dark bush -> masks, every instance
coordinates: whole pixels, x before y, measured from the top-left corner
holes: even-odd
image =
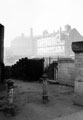
[[[11,74],[14,79],[20,79],[26,81],[38,81],[42,75],[43,73],[43,67],[44,59],[34,59],[22,58],[21,60],[20,58],[18,62],[17,60],[17,63],[12,66],[11,69]]]
[[[4,69],[4,77],[5,79],[9,79],[11,76],[11,67],[9,66],[5,66]]]

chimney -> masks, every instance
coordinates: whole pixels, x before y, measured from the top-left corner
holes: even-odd
[[[47,36],[48,35],[48,31],[46,30],[43,31],[43,36]]]
[[[30,37],[33,38],[33,28],[30,28]]]
[[[59,36],[60,34],[60,39],[61,41],[61,36],[62,28],[60,26],[60,31]]]
[[[70,32],[71,28],[71,26],[67,24],[66,26],[65,24],[65,30],[66,32]]]
[[[60,34],[62,30],[62,29],[60,26]]]

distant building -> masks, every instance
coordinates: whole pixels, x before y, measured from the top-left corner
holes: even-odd
[[[11,43],[11,50],[13,55],[21,56],[30,57],[34,56],[37,57],[68,57],[73,55],[73,52],[71,48],[71,43],[75,41],[83,41],[83,36],[81,36],[79,32],[74,28],[72,29],[70,25],[65,25],[65,29],[63,32],[61,28],[56,32],[51,33],[49,34],[47,30],[43,31],[43,35],[37,36],[33,36],[33,30],[31,27],[30,31],[30,35],[31,36],[27,37],[23,34],[20,36],[15,38]]]
[[[43,35],[35,36],[33,34],[33,30],[31,27],[30,32],[30,36],[28,37],[23,34],[21,34],[21,36],[16,37],[13,41],[12,39],[11,46],[7,52],[8,54],[8,51],[12,51],[10,52],[12,53],[9,52],[8,57],[6,53],[5,55],[5,61],[11,61],[12,58],[12,60],[11,64],[18,59],[24,57],[34,58],[35,57],[44,57],[49,58],[51,57],[57,59],[55,58],[62,57],[70,57],[74,56],[74,54],[71,48],[71,46],[72,42],[77,41],[83,41],[83,36],[74,28],[72,29],[70,25],[65,25],[65,29],[64,31],[60,28],[61,29],[56,32],[54,30],[53,33],[48,33],[48,31],[46,30],[43,31]]]
[[[29,37],[25,36],[22,32],[21,36],[17,36],[16,38],[11,41],[11,46],[9,48],[5,48],[4,55],[5,55],[5,59],[4,60],[6,65],[10,65],[15,64],[15,62],[19,60],[21,58],[33,56],[33,51],[32,53],[33,47],[32,45],[33,33],[31,28],[30,32],[30,36]]]
[[[21,34],[21,36],[15,38],[11,43],[11,47],[12,53],[13,55],[22,56],[28,56],[26,57],[31,56],[32,56],[32,39],[29,37],[27,37],[23,34]]]
[[[45,57],[60,56],[64,56],[65,54],[65,41],[61,41],[60,38],[60,33],[57,32],[56,34],[45,34],[47,35],[43,34],[44,35],[36,39],[36,56],[38,57],[42,56],[40,57]]]
[[[71,47],[71,43],[74,41],[83,41],[83,38],[80,34],[74,27],[72,30],[70,25],[66,25],[65,28],[65,29],[66,30],[62,31],[61,27],[59,31],[55,32],[54,32],[50,34],[45,30],[43,33],[43,35],[35,38],[35,42],[36,54],[34,54],[38,57],[69,57],[74,55],[72,50]]]

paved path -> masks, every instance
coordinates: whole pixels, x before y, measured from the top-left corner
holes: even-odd
[[[66,116],[54,119],[52,120],[83,120],[83,111],[82,111],[75,113],[71,115]]]
[[[73,88],[71,87],[59,85],[53,84],[48,84],[49,102],[47,104],[43,104],[42,101],[42,85],[41,83],[31,82],[32,83],[28,82],[16,81],[15,83],[14,96],[14,104],[16,105],[15,112],[16,113],[15,116],[12,117],[11,115],[7,113],[8,114],[3,114],[3,112],[0,112],[0,120],[83,120],[82,118],[83,112],[83,107],[78,106],[74,105],[73,104]],[[2,101],[4,104],[3,97],[3,92],[2,95],[0,93],[0,100],[1,106],[2,105]],[[0,105],[0,109],[1,107]],[[63,117],[64,116],[66,117]]]

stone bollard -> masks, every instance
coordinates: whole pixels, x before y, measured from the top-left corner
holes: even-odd
[[[79,41],[81,42],[73,42],[72,45],[72,49],[75,53],[75,63],[76,77],[74,83],[74,104],[81,105],[83,105],[83,41]]]
[[[48,98],[47,87],[47,75],[44,73],[41,79],[42,79],[43,87],[42,97],[43,103],[47,103],[48,102]]]
[[[14,85],[14,80],[8,79],[7,84],[7,95],[8,93],[7,98],[8,98],[7,101],[8,99],[7,105],[9,106],[7,106],[10,110],[13,106],[13,97]]]

